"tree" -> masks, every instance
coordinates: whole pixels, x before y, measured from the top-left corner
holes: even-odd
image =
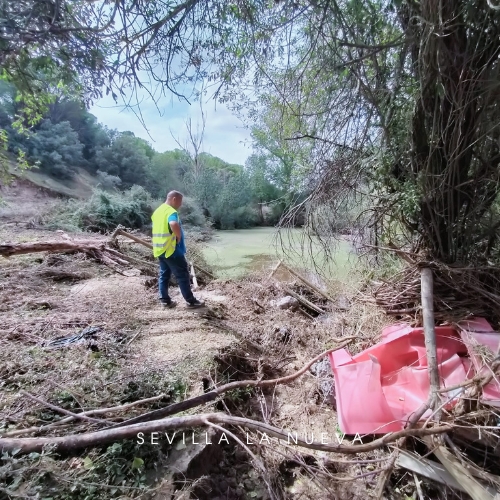
[[[257,154],[253,153],[247,160],[245,167],[249,177],[250,188],[258,209],[260,224],[264,224],[266,222],[264,214],[264,206],[273,202],[274,205],[279,202],[279,198],[281,197],[283,192],[280,190],[269,180],[271,168],[269,166],[267,157],[262,154]],[[271,223],[277,222],[273,216]]]
[[[73,177],[76,167],[80,166],[83,161],[83,146],[78,139],[78,134],[73,130],[68,122],[61,122],[57,124],[52,123],[51,120],[45,119],[42,123],[38,131],[30,135],[27,142],[28,146],[28,156],[30,161],[39,165],[42,170],[49,174],[59,178],[66,179]]]
[[[117,134],[109,147],[103,147],[98,150],[96,154],[96,162],[100,170],[110,175],[121,178],[123,188],[129,188],[135,185],[147,185],[149,181],[150,161],[146,153],[146,147],[130,132]]]
[[[95,161],[96,153],[98,149],[108,146],[110,142],[109,132],[100,124],[97,121],[96,117],[91,114],[87,111],[83,102],[62,96],[56,99],[49,107],[47,115],[53,123],[59,123],[63,121],[69,122],[73,130],[77,132],[80,141],[83,145],[83,155],[86,161],[83,166],[92,173],[96,173],[98,167]]]
[[[169,190],[183,190],[184,186],[181,179],[182,173],[189,167],[189,157],[178,150],[161,153],[155,153],[150,163],[149,170],[149,176],[150,180],[149,189],[153,196],[165,198]]]

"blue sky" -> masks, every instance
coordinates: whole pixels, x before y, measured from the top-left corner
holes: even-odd
[[[193,101],[190,105],[174,96],[161,98],[156,105],[151,98],[144,99],[140,106],[140,110],[147,130],[132,110],[128,109],[123,105],[116,105],[110,95],[95,102],[90,111],[103,124],[110,128],[122,131],[132,131],[135,135],[144,139],[151,143],[155,150],[161,152],[179,148],[171,134],[183,145],[188,138],[185,123],[190,116],[194,128],[201,123],[201,114],[199,102]],[[203,110],[206,116],[206,124],[204,137],[203,150],[230,163],[244,164],[251,152],[251,145],[250,134],[240,119],[231,112],[224,104],[216,103],[212,100],[203,100]]]

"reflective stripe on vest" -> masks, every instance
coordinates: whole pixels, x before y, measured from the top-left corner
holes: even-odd
[[[153,223],[152,234],[152,241],[154,257],[158,257],[164,254],[166,258],[170,256],[174,253],[176,246],[176,235],[171,231],[168,222],[168,218],[173,214],[178,212],[175,209],[165,203],[156,209],[151,218]]]

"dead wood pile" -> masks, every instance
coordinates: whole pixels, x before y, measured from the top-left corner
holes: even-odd
[[[370,294],[364,295],[364,301],[371,302],[384,309],[387,314],[394,316],[408,317],[411,322],[421,324],[422,320],[420,296],[421,296],[420,273],[422,267],[429,267],[433,270],[434,278],[434,309],[436,321],[441,322],[458,321],[473,316],[485,317],[491,324],[498,324],[500,319],[500,269],[495,267],[449,267],[440,263],[414,263],[387,280],[372,281],[373,288]]]
[[[54,241],[19,243],[0,243],[0,256],[7,257],[41,252],[60,253],[84,253],[99,262],[109,267],[118,273],[127,276],[141,274],[153,276],[157,276],[157,266],[152,257],[138,258],[127,254],[121,249],[117,240],[117,236],[123,236],[147,248],[152,249],[151,243],[137,236],[125,231],[119,226],[113,233],[108,241],[84,240],[74,240],[67,235],[63,233],[64,241]],[[213,274],[191,261],[191,276],[194,282],[206,283],[207,279],[214,279]],[[195,269],[201,272],[204,278],[196,278]]]

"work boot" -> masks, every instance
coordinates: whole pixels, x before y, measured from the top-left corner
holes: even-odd
[[[198,308],[204,307],[205,305],[204,301],[200,301],[197,299],[196,299],[192,302],[188,303],[187,308],[193,309]]]
[[[161,301],[161,303],[162,307],[172,309],[170,308],[174,308],[177,306],[177,302],[170,300],[172,301]]]

